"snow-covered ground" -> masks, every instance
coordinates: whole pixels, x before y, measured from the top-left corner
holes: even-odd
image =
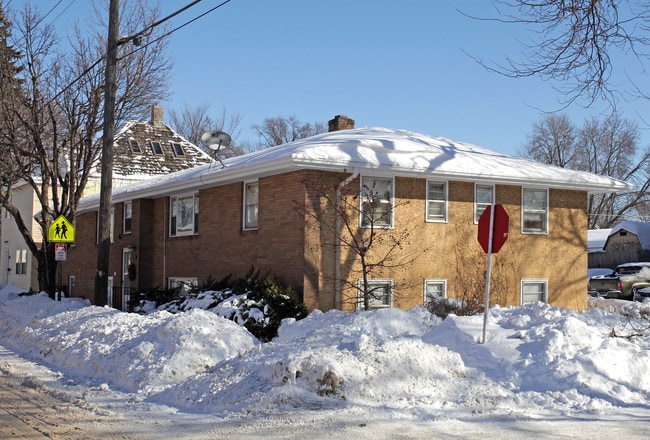
[[[207,438],[212,435],[331,438],[435,438],[439,436],[522,438],[609,438],[613,435],[629,438],[650,438],[650,305],[592,298],[588,312],[575,312],[542,304],[490,309],[486,344],[481,344],[483,317],[449,317],[442,321],[420,307],[408,311],[385,309],[369,312],[312,312],[305,320],[284,322],[272,343],[260,343],[242,327],[211,312],[198,309],[178,314],[157,312],[144,316],[124,313],[72,299],[56,302],[43,295],[21,297],[10,286],[0,291],[0,343],[29,362],[42,381],[49,381],[51,386],[84,391],[84,399],[139,424],[128,432],[156,437]]]

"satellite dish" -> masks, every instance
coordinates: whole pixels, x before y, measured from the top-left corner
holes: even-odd
[[[210,131],[204,133],[201,137],[201,141],[209,148],[214,151],[218,151],[222,146],[226,146],[230,145],[231,141],[231,136],[225,132],[219,131]]]

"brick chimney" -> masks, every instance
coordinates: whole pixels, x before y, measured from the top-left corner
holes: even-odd
[[[330,132],[350,129],[354,129],[355,120],[349,118],[345,115],[336,115],[333,119],[328,121],[328,131]]]
[[[160,105],[156,103],[152,105],[151,112],[151,123],[156,127],[161,127],[163,124],[164,112],[164,108]]]

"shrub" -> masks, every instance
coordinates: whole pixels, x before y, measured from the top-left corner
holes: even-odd
[[[215,280],[210,277],[200,288],[194,288],[189,291],[182,289],[153,289],[142,294],[135,302],[132,310],[139,313],[147,313],[154,310],[166,310],[172,313],[177,313],[196,308],[210,310],[245,327],[260,340],[266,342],[274,338],[283,319],[288,318],[301,319],[307,316],[307,310],[302,301],[300,293],[296,290],[267,275],[262,277],[259,270],[251,268],[245,276],[235,279],[230,275],[220,280]]]

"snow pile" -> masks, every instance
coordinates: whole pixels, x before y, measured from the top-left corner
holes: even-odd
[[[69,374],[91,377],[126,391],[150,394],[209,368],[220,361],[235,356],[254,347],[258,342],[248,331],[232,322],[200,309],[176,315],[166,312],[158,312],[145,316],[124,313],[108,307],[95,307],[78,300],[51,301],[45,294],[22,297],[0,295],[0,308],[2,312],[0,327],[4,344],[27,357],[42,361]]]
[[[532,418],[559,415],[570,417],[600,416],[645,419],[650,415],[650,335],[649,324],[650,305],[592,298],[587,312],[575,312],[539,303],[520,307],[491,308],[486,343],[482,345],[482,316],[461,317],[450,315],[443,322],[418,306],[408,311],[385,309],[369,312],[314,311],[305,320],[285,320],[279,330],[279,336],[269,343],[259,343],[245,329],[213,313],[198,308],[176,315],[161,311],[143,316],[88,305],[78,301],[55,302],[42,295],[22,298],[6,290],[0,292],[0,343],[33,360],[59,369],[64,375],[93,378],[97,383],[137,393],[151,402],[162,403],[194,413],[206,413],[234,417],[314,410],[361,415],[430,420],[472,417],[485,414]]]

